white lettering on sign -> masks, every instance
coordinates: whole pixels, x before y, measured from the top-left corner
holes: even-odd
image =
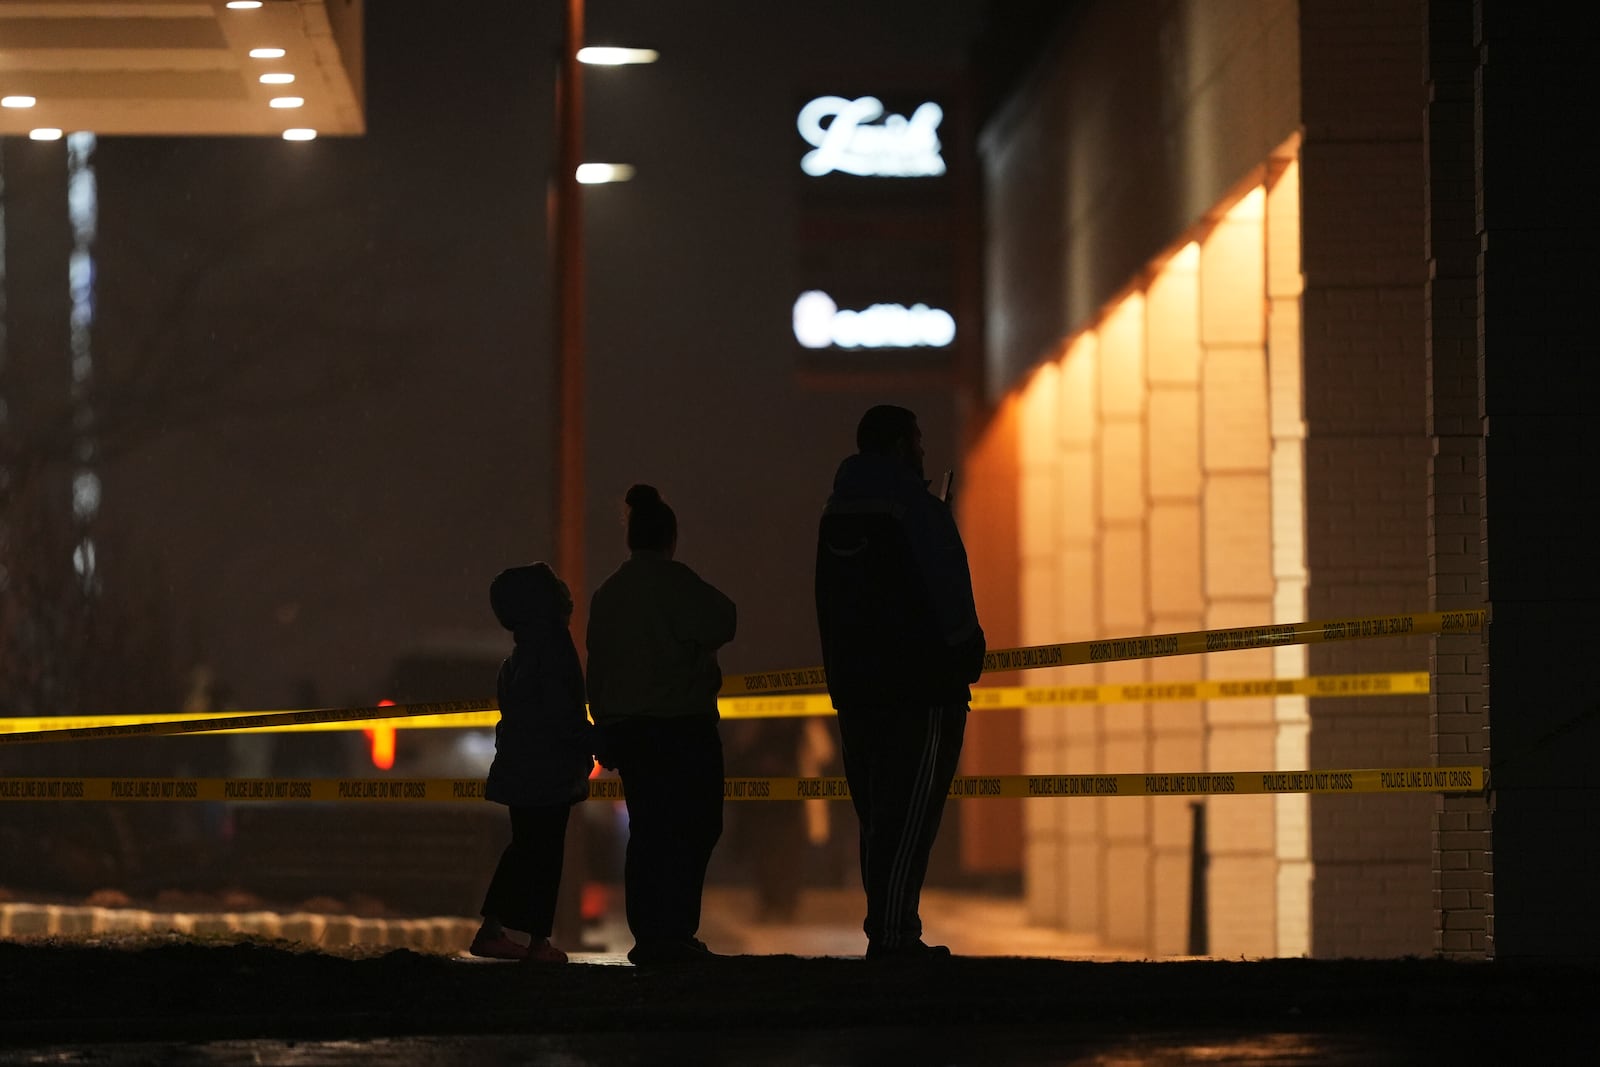
[[[793,328],[796,339],[806,348],[819,349],[835,346],[845,348],[884,348],[947,347],[954,341],[956,330],[955,321],[948,312],[919,303],[907,307],[898,304],[878,303],[860,311],[839,309],[833,299],[819,289],[800,294],[793,307]]]
[[[870,95],[851,100],[835,96],[823,96],[808,102],[798,114],[797,129],[804,140],[815,147],[802,158],[801,169],[810,176],[821,176],[837,171],[859,176],[880,177],[923,177],[943,175],[946,171],[937,130],[944,114],[940,106],[932,102],[922,103],[910,117],[892,114],[885,116],[881,101]]]

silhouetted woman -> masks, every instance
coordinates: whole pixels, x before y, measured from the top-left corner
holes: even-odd
[[[723,758],[716,697],[722,682],[716,651],[735,635],[736,613],[733,601],[674,558],[677,542],[676,515],[652,486],[636,485],[626,495],[626,534],[630,557],[594,592],[587,632],[590,713],[601,733],[603,762],[619,771],[631,824],[624,871],[626,916],[635,941],[628,958],[638,965],[693,963],[712,955],[697,935],[706,867],[722,830]]]

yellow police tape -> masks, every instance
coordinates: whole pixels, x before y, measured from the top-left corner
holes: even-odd
[[[989,651],[984,659],[983,672],[1018,670],[1223,651],[1393,636],[1481,632],[1488,612],[1480,610],[1393,615],[1111,639]],[[187,719],[164,717],[157,721],[0,733],[0,745],[137,736],[151,736],[307,725],[331,722],[367,722],[430,715],[493,711],[493,700],[401,705],[376,708],[349,707]],[[827,683],[822,667],[726,676],[721,691],[722,698],[819,688]]]
[[[213,714],[61,716],[0,719],[0,745],[13,734],[50,734],[32,740],[70,740],[83,735],[62,736],[64,732],[123,727],[117,734],[98,732],[91,736],[151,736],[163,733],[261,733],[356,730],[378,726],[409,729],[494,727],[500,716],[492,701],[461,702],[478,710],[439,713],[437,704],[244,713],[221,716]],[[1030,687],[974,687],[971,706],[975,710],[1033,707],[1233,699],[1285,696],[1341,697],[1373,695],[1426,694],[1431,690],[1428,672],[1392,672],[1285,679],[1252,679]],[[724,719],[767,718],[834,715],[830,696],[824,693],[765,697],[727,697],[719,699],[719,711]],[[310,715],[315,718],[290,723],[238,725],[247,720]],[[142,729],[172,724],[173,729]],[[234,724],[227,727],[212,725],[220,721]]]
[[[195,717],[139,716],[136,722],[81,726],[22,733],[0,734],[0,745],[95,739],[132,736],[161,736],[246,730],[352,722],[369,724],[373,721],[418,716],[494,711],[496,700],[482,700],[371,707],[352,707]],[[59,723],[65,719],[45,719],[47,723]]]
[[[1484,790],[1485,772],[1480,766],[1309,771],[957,776],[947,794],[952,799],[1234,795],[1307,793],[1326,794],[1375,793],[1475,793]],[[484,779],[380,779],[265,779],[0,777],[0,801],[95,801],[450,802],[483,800]],[[729,777],[724,780],[725,800],[849,799],[849,787],[843,777]],[[616,800],[625,796],[617,778],[591,779],[589,800]]]
[[[1479,610],[1406,614],[1222,629],[1044,645],[989,651],[982,666],[984,672],[1021,670],[1236,650],[1396,636],[1468,633],[1482,631],[1488,612]],[[827,683],[824,668],[811,668],[725,676],[721,692],[723,697],[825,687]]]

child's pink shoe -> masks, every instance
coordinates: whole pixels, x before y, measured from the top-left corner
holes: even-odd
[[[549,963],[564,963],[568,961],[568,956],[564,951],[551,945],[547,938],[542,938],[534,941],[525,949],[525,958],[528,962]]]

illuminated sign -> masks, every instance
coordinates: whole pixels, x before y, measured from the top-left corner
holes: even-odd
[[[793,306],[793,328],[796,339],[805,348],[879,348],[946,347],[953,343],[956,331],[955,321],[948,312],[919,303],[908,307],[898,304],[878,303],[860,311],[839,309],[832,298],[820,290],[810,290],[801,294]]]
[[[850,100],[836,96],[823,96],[810,101],[800,110],[796,124],[801,137],[814,148],[803,156],[800,167],[807,175],[822,176],[836,171],[859,176],[878,177],[924,177],[944,175],[946,169],[937,132],[944,113],[940,106],[929,101],[920,105],[910,117],[884,113],[883,103],[875,97],[865,96]]]

